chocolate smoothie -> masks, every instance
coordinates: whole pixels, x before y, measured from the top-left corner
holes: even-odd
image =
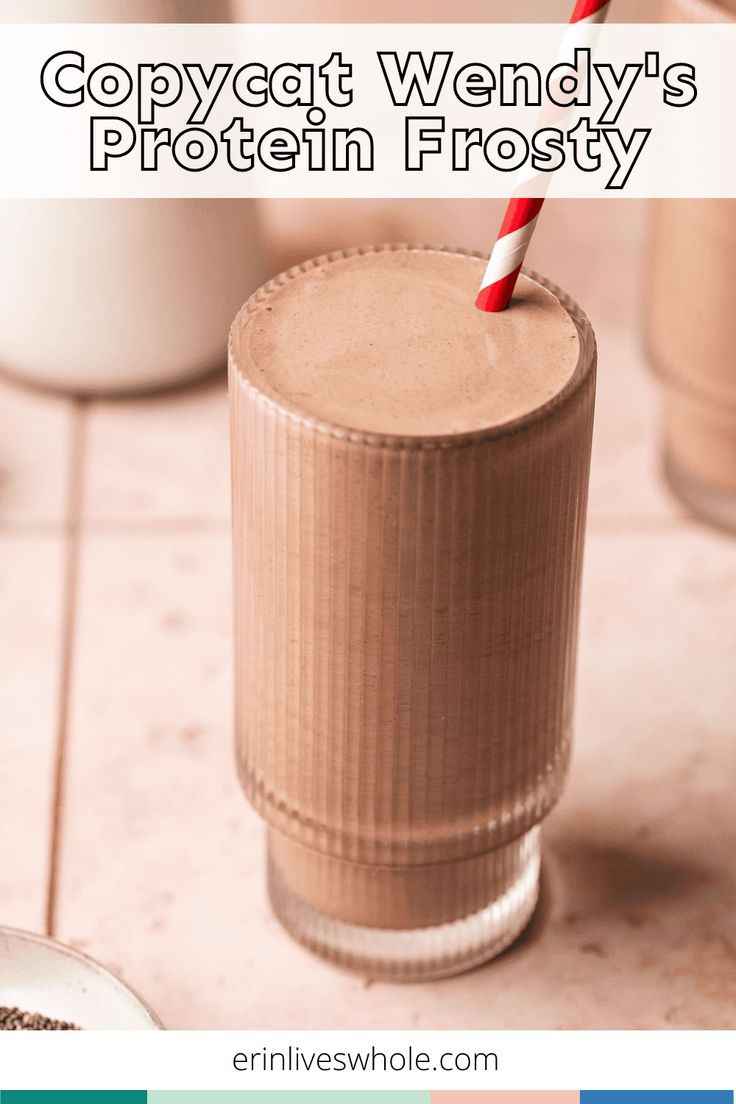
[[[296,937],[336,962],[377,975],[413,978],[451,973],[493,956],[520,932],[536,902],[539,864],[538,825],[559,796],[569,757],[576,628],[593,407],[595,344],[586,318],[559,291],[529,276],[521,277],[512,307],[501,315],[482,314],[473,305],[485,262],[467,254],[400,246],[330,255],[281,276],[252,297],[230,333],[236,579],[238,755],[245,791],[268,823],[270,892],[276,913]]]
[[[736,530],[736,314],[733,309],[733,289],[736,284],[736,200],[660,200],[653,208],[651,255],[647,322],[649,351],[654,368],[665,386],[665,471],[673,489],[690,508],[706,520]],[[667,0],[662,17],[671,22],[733,22],[736,17],[736,0]]]

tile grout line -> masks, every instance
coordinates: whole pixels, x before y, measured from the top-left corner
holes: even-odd
[[[57,923],[58,881],[61,847],[67,745],[75,637],[80,550],[81,512],[84,478],[86,439],[87,400],[75,399],[72,408],[72,432],[65,525],[66,547],[60,644],[61,650],[56,726],[55,754],[53,766],[52,800],[47,873],[47,893],[45,917],[45,930],[47,935],[54,937]]]

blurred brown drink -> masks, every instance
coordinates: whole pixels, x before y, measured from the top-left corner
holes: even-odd
[[[247,794],[269,825],[269,889],[277,916],[298,939],[335,962],[376,975],[410,979],[452,973],[494,956],[518,934],[531,915],[538,893],[539,825],[560,794],[569,758],[578,602],[594,396],[595,342],[585,315],[558,290],[528,275],[521,278],[512,308],[499,315],[484,315],[473,306],[484,262],[468,254],[399,246],[332,254],[278,277],[254,296],[233,325],[230,348],[236,598],[237,736],[240,771]]]
[[[736,285],[736,200],[660,200],[653,207],[651,257],[647,319],[649,353],[655,370],[662,381],[665,400],[664,439],[664,468],[672,489],[686,505],[705,520],[736,530],[736,313],[733,308],[733,289]],[[664,20],[675,22],[732,22],[736,16],[735,0],[665,0]]]

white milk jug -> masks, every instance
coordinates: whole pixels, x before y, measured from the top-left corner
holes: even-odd
[[[58,389],[84,393],[120,392],[156,387],[196,377],[225,362],[227,331],[238,308],[265,277],[256,202],[235,200],[11,200],[0,202],[0,255],[4,258],[0,280],[0,370],[23,380]],[[221,0],[0,0],[0,21],[116,22],[227,21],[231,7]]]

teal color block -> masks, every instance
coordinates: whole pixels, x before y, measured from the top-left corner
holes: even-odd
[[[103,1091],[65,1090],[61,1091],[47,1090],[3,1090],[2,1095],[2,1104],[147,1104],[147,1093],[143,1091]]]

